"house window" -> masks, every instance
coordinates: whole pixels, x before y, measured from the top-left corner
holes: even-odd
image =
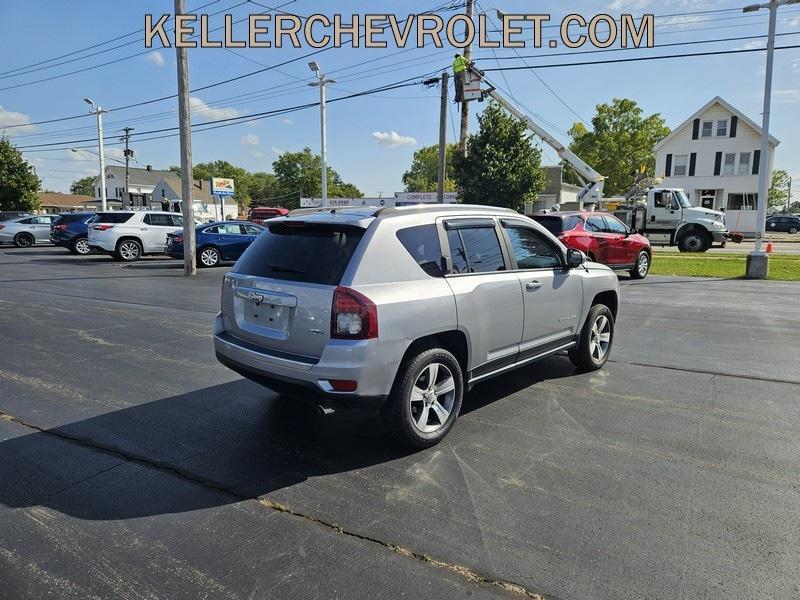
[[[730,193],[728,196],[727,210],[755,210],[757,205],[758,193]]]
[[[728,123],[727,118],[723,120],[718,120],[717,122],[716,137],[727,137],[728,133]]]
[[[733,176],[736,159],[736,153],[726,153],[724,157],[724,164],[722,174],[724,176]]]
[[[686,176],[687,172],[688,155],[675,155],[674,160],[674,165],[673,176]]]
[[[714,121],[704,121],[702,124],[702,138],[712,137],[714,125]]]
[[[749,175],[751,171],[751,153],[741,153],[739,158],[738,175],[743,176]]]

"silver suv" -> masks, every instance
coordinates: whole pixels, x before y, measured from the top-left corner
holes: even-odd
[[[403,442],[418,448],[434,445],[448,433],[458,416],[464,391],[481,381],[552,354],[567,350],[574,365],[585,370],[600,369],[611,351],[619,293],[618,279],[607,266],[587,262],[582,252],[566,248],[542,226],[513,211],[488,206],[434,205],[378,209],[343,209],[293,215],[273,224],[250,246],[223,281],[221,308],[214,325],[214,344],[218,360],[241,375],[283,394],[312,398],[324,409],[343,404],[380,407],[391,431]]]

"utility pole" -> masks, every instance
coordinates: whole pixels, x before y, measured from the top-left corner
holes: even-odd
[[[320,69],[319,64],[314,61],[308,63],[309,67],[315,74],[318,80],[307,85],[320,88],[320,113],[321,135],[321,174],[322,196],[322,207],[328,207],[327,180],[327,127],[326,104],[326,85],[336,83],[335,80],[327,79]]]
[[[100,176],[101,204],[101,209],[103,212],[107,211],[107,202],[106,183],[105,170],[104,147],[103,132],[102,115],[105,111],[90,98],[86,97],[83,101],[92,106],[92,110],[90,114],[95,114],[97,119],[98,141]]]
[[[466,149],[468,132],[469,116],[469,102],[465,101],[461,103],[460,131],[459,142],[459,147],[462,154],[466,155]],[[473,19],[474,0],[467,0],[466,7],[466,15],[469,20]],[[468,63],[471,61],[471,44],[464,49],[464,57]]]
[[[793,181],[791,176],[790,175],[789,180],[788,191],[786,209],[786,214],[790,214],[791,203],[792,187],[792,183]]]
[[[178,99],[180,134],[180,147],[182,190],[182,200],[184,251],[184,276],[196,276],[196,245],[194,215],[192,197],[193,180],[192,161],[190,108],[189,101],[188,61],[186,48],[176,46],[178,90]],[[184,0],[174,0],[174,12],[175,16],[185,13]]]
[[[777,16],[777,11],[780,6],[792,4],[797,4],[800,0],[771,0],[767,3],[750,5],[742,9],[744,13],[756,12],[763,8],[770,9],[764,96],[762,129],[761,152],[759,170],[759,189],[754,250],[747,256],[746,271],[746,278],[751,279],[766,279],[768,275],[768,255],[762,251],[762,242],[766,226],[766,212],[767,198],[770,184],[769,161],[769,135],[775,39]]]
[[[439,163],[438,174],[437,203],[444,204],[444,196],[446,169],[446,125],[448,105],[449,72],[443,71],[441,79],[441,92],[439,142]]]
[[[123,137],[125,144],[124,156],[125,158],[125,194],[122,200],[122,208],[125,209],[130,200],[129,179],[130,181],[129,168],[129,163],[130,159],[133,155],[133,151],[129,147],[130,132],[134,129],[130,127],[126,127],[122,130],[126,133]]]

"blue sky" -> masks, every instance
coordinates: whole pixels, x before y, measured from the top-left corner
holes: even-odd
[[[0,6],[0,53],[4,58],[0,80],[0,91],[0,125],[33,122],[80,114],[88,109],[81,99],[89,95],[104,107],[113,108],[172,94],[176,91],[175,49],[148,51],[143,46],[144,13],[172,13],[173,1],[130,2],[38,0],[34,2],[3,2]],[[497,72],[492,78],[547,124],[556,136],[567,142],[566,131],[579,117],[590,121],[596,104],[620,97],[634,98],[647,114],[659,112],[673,128],[718,94],[760,123],[765,53],[744,54],[577,67]],[[389,194],[402,189],[401,177],[417,148],[438,142],[439,89],[415,86],[329,105],[329,162],[346,180],[355,183],[366,195]],[[656,20],[656,46],[678,42],[765,35],[767,13],[744,15],[737,11],[684,15],[705,10],[736,9],[749,2],[724,0],[573,0],[567,9],[590,17],[598,12],[670,15]],[[319,147],[319,113],[315,108],[193,135],[194,162],[223,159],[251,170],[269,170],[279,152]],[[312,78],[305,59],[252,77],[193,93],[194,122],[263,112],[318,100],[318,90],[305,85]],[[332,48],[313,57],[337,83],[328,90],[330,99],[443,69],[451,63],[453,49],[424,48],[403,50]],[[789,169],[795,178],[796,200],[800,192],[800,48],[776,53],[772,133],[781,140],[775,167]],[[190,85],[192,89],[301,56],[311,49],[190,49]],[[24,155],[35,164],[45,188],[66,191],[73,179],[96,172],[96,157],[90,151],[30,151]],[[529,65],[752,47],[764,43],[761,39],[613,53],[550,57],[569,49],[524,49]],[[126,123],[140,133],[177,125],[175,99],[106,114],[106,135],[120,134]],[[94,138],[94,119],[87,117],[63,122],[16,128],[12,140],[18,146]],[[442,0],[335,2],[339,13],[392,12],[404,16],[446,4]],[[141,142],[133,137],[138,164],[163,168],[179,162],[177,137]],[[550,12],[556,24],[565,13],[564,2],[528,2],[517,0],[480,0],[477,10],[515,12]],[[777,31],[799,33],[779,38],[778,45],[800,45],[800,5],[782,8]],[[227,11],[237,19],[266,9],[243,0],[219,0],[201,12]],[[320,12],[332,15],[331,3],[295,0],[283,9],[304,16]],[[116,41],[60,59],[68,64],[47,63],[19,71],[9,71],[111,40]],[[29,85],[20,85],[118,59],[114,64]],[[479,67],[497,67],[491,50],[477,52]],[[456,107],[452,107],[448,138],[455,141]],[[187,0],[189,11],[211,0]],[[545,162],[556,163],[555,152],[545,148]],[[107,155],[119,158],[120,148],[108,145]],[[514,56],[514,50],[498,50],[497,56]],[[222,14],[211,18],[212,26],[221,24]]]

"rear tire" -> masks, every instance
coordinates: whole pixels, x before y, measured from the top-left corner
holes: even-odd
[[[31,234],[27,233],[20,233],[15,236],[13,241],[15,246],[19,248],[27,248],[32,247],[35,243],[35,238]]]
[[[132,239],[123,239],[118,242],[115,253],[115,259],[125,262],[135,262],[141,257],[143,249],[141,244],[138,240]]]
[[[649,273],[651,261],[650,256],[647,252],[643,250],[638,254],[636,262],[630,272],[631,277],[634,279],[644,279],[647,275]]]
[[[91,249],[88,243],[88,239],[84,237],[80,237],[72,243],[70,247],[70,251],[74,254],[79,255],[87,255],[91,253]]]
[[[791,227],[788,231],[788,233],[793,235],[797,233],[798,231],[799,230],[795,227]]]
[[[601,369],[607,361],[613,344],[614,330],[614,318],[610,309],[602,304],[596,304],[591,309],[585,323],[577,346],[569,351],[569,357],[572,363],[579,369],[583,371],[593,371]]]
[[[691,231],[684,233],[678,241],[678,247],[681,252],[695,252],[700,253],[705,252],[711,247],[711,242],[707,233],[703,231],[695,230],[691,230]]]
[[[458,416],[462,404],[464,387],[461,367],[454,355],[440,347],[422,352],[401,363],[392,392],[382,413],[388,428],[393,436],[403,445],[417,449],[429,448],[442,440],[452,428]]]
[[[197,262],[198,266],[205,268],[215,267],[219,265],[221,258],[219,251],[213,247],[206,247],[199,250],[198,253],[198,260]]]

